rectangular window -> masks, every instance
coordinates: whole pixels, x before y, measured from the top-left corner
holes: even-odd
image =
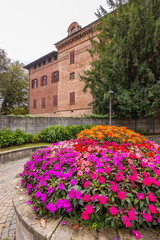
[[[70,73],[70,80],[75,79],[75,73],[73,72],[74,73]]]
[[[42,108],[45,108],[46,106],[46,99],[44,98],[42,98]]]
[[[44,60],[43,63],[44,66],[46,64],[46,60]]]
[[[52,73],[51,80],[52,83],[60,81],[59,80],[59,71],[56,71]]]
[[[58,106],[58,96],[56,95],[54,96],[53,97],[53,104],[54,108],[56,106]]]
[[[41,77],[41,86],[43,86],[47,85],[47,75],[45,75]]]
[[[57,55],[54,56],[54,61],[58,60],[57,59]]]
[[[75,61],[74,57],[75,59],[75,52],[73,51],[71,52],[70,53],[70,64],[73,64]]]
[[[48,63],[51,63],[51,58],[49,58],[48,61]]]
[[[34,66],[34,69],[38,68],[37,67],[36,63]]]
[[[41,67],[41,63],[40,64],[39,62],[38,67]]]
[[[32,88],[38,88],[38,79],[33,79],[32,82]]]
[[[36,103],[36,99],[33,99],[33,109],[36,109],[37,105]]]
[[[75,103],[75,92],[70,92],[70,105],[74,105]]]

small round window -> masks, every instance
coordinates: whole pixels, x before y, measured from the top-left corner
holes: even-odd
[[[74,26],[71,30],[71,33],[73,33],[77,30],[76,29]]]

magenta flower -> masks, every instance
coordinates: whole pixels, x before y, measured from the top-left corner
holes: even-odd
[[[105,182],[105,178],[102,176],[101,175],[98,179],[101,184],[104,184]]]
[[[99,197],[100,204],[106,204],[107,200],[108,199],[104,196],[100,196],[102,197]]]
[[[59,183],[58,189],[59,188],[61,190],[63,190],[64,186],[62,183]]]
[[[72,200],[75,196],[75,191],[73,187],[68,193],[68,195]]]
[[[148,208],[151,212],[152,214],[156,214],[157,212],[157,208],[152,204],[150,204]]]
[[[86,211],[83,211],[81,215],[81,216],[83,220],[87,220],[89,217],[89,216]]]
[[[94,173],[92,173],[91,178],[93,180],[98,176]]]
[[[132,230],[132,231],[136,238],[137,239],[141,238],[141,234],[137,231],[136,230]]]
[[[90,205],[86,205],[86,211],[88,214],[92,214],[93,210],[93,207]]]
[[[118,196],[119,199],[123,200],[125,197],[125,193],[121,191],[119,191],[117,196]]]
[[[29,199],[26,203],[27,205],[31,203],[31,201]]]
[[[37,199],[38,198],[41,196],[41,193],[42,195],[41,191],[37,191],[35,195]]]
[[[112,214],[110,215],[117,215],[117,211],[116,207],[112,206],[109,208],[109,212]]]
[[[81,199],[81,192],[80,191],[76,191],[76,199]]]
[[[83,184],[84,187],[88,187],[90,183],[88,180]]]
[[[48,193],[50,194],[54,191],[54,187],[48,187]]]
[[[90,199],[90,195],[86,194],[83,196],[83,200],[86,202],[89,202]]]
[[[76,180],[74,179],[73,178],[70,182],[70,183],[73,187],[76,183]]]
[[[60,208],[63,206],[63,199],[59,199],[58,201],[57,199],[56,205],[59,209]]]
[[[111,189],[113,192],[117,192],[118,190],[118,184],[115,184],[115,183],[111,185]]]
[[[144,198],[145,198],[143,194],[142,193],[138,193],[137,195],[137,199],[140,200]]]
[[[92,197],[92,201],[94,201],[95,202],[98,198],[99,200],[99,195],[98,194],[94,194]]]
[[[152,194],[154,193],[148,193],[147,198],[148,196],[148,199],[152,202],[156,202],[156,199],[154,195]]]

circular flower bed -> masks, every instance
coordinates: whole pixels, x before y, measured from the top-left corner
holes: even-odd
[[[22,183],[27,189],[26,193],[31,194],[34,211],[41,216],[46,215],[51,216],[55,214],[66,216],[91,226],[95,228],[100,227],[109,227],[118,228],[123,227],[135,229],[141,227],[145,228],[155,226],[160,224],[160,146],[152,142],[147,140],[139,134],[125,128],[120,128],[108,126],[98,126],[89,130],[85,130],[80,133],[77,139],[55,143],[41,151],[36,152],[28,162],[24,166],[24,170],[21,174],[22,179]]]

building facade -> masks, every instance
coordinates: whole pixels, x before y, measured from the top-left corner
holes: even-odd
[[[55,44],[57,51],[54,51],[48,54],[25,66],[25,68],[29,70],[29,114],[33,115],[42,116],[68,117],[72,116],[74,117],[92,113],[92,107],[87,105],[92,101],[92,97],[89,91],[85,93],[83,92],[84,84],[81,80],[80,82],[79,74],[82,74],[84,70],[90,69],[90,62],[93,60],[87,50],[92,47],[89,38],[96,39],[96,32],[93,31],[93,29],[97,24],[97,20],[91,24],[83,28],[76,22],[74,22],[69,26],[68,31],[68,36],[64,39],[60,41]]]

